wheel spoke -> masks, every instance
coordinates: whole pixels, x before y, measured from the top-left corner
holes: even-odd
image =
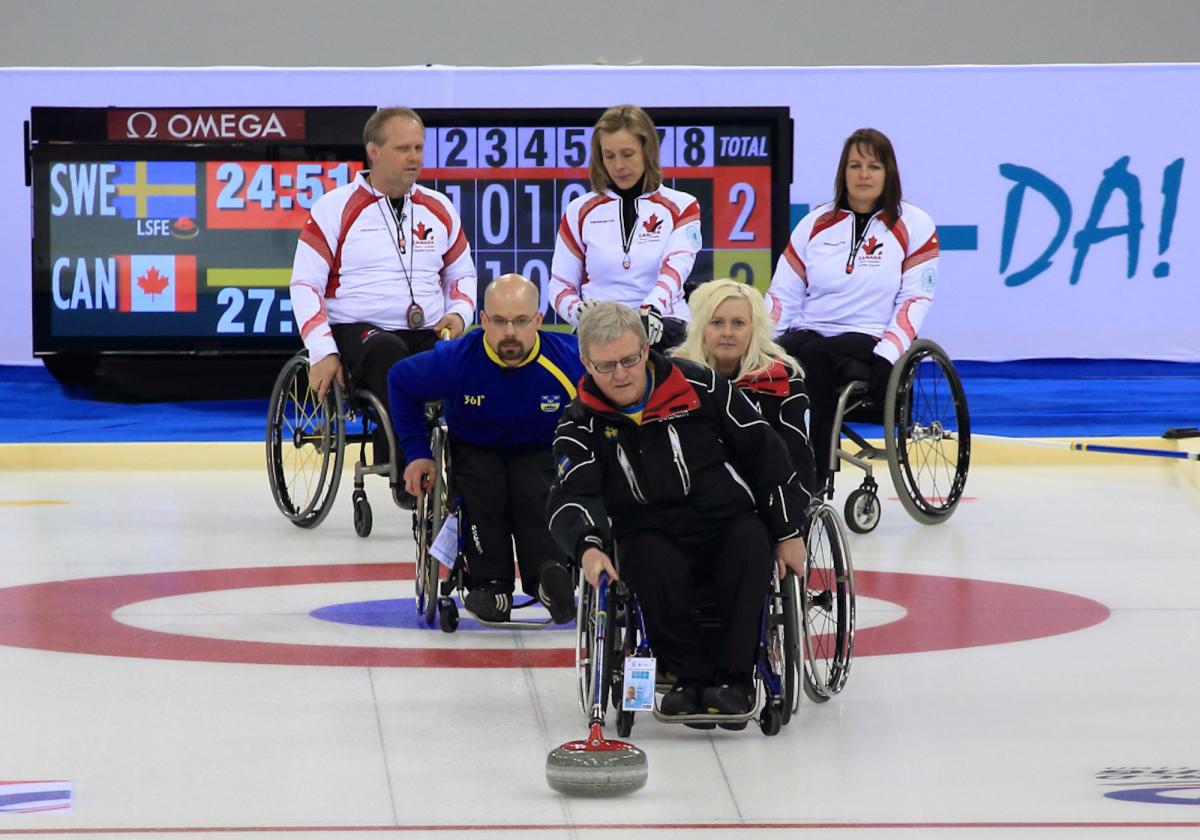
[[[929,522],[937,521],[951,513],[961,496],[969,453],[969,429],[957,374],[943,352],[931,342],[919,340],[906,364],[905,373],[894,403],[894,462],[891,466],[897,490],[906,508],[919,520]]]
[[[336,388],[324,401],[318,401],[308,386],[308,365],[304,357],[296,357],[289,361],[277,379],[268,411],[268,472],[277,505],[297,525],[312,527],[325,517],[335,494],[342,463],[343,433],[336,409],[329,408],[340,401],[340,389]]]
[[[802,619],[804,635],[804,673],[806,693],[816,702],[822,702],[839,691],[844,682],[851,655],[853,626],[853,586],[849,566],[849,555],[836,515],[826,503],[815,508],[808,541],[808,557],[802,595]]]

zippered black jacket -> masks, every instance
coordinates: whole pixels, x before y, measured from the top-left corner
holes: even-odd
[[[642,529],[663,530],[684,541],[701,540],[718,533],[726,520],[757,509],[773,538],[777,541],[802,535],[808,496],[796,476],[785,444],[740,390],[710,368],[686,360],[669,359],[651,350],[654,384],[639,424],[610,404],[589,375],[581,380],[577,399],[570,404],[556,430],[554,453],[558,476],[548,499],[549,525],[558,545],[578,560],[589,544],[612,554],[614,539]]]
[[[743,375],[733,381],[783,439],[806,494],[806,504],[816,491],[815,459],[808,435],[810,405],[803,374],[776,358],[768,369],[754,376]]]

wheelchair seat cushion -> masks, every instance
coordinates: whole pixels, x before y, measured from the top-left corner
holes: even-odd
[[[843,386],[853,381],[860,381],[869,382],[871,379],[871,364],[857,359],[848,359],[839,368],[837,372],[837,377],[839,385]]]

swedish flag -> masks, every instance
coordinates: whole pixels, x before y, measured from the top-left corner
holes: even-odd
[[[117,214],[123,218],[177,219],[183,217],[195,218],[197,206],[196,191],[196,164],[191,162],[167,161],[115,161],[118,171],[113,181],[117,188],[117,195],[113,201]]]

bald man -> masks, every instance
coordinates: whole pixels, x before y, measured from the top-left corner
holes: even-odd
[[[551,538],[546,519],[546,501],[555,473],[551,451],[555,428],[565,408],[576,397],[576,384],[584,373],[574,335],[541,331],[543,317],[537,286],[518,274],[507,274],[496,279],[485,290],[480,329],[451,342],[440,342],[431,352],[411,356],[391,367],[388,378],[392,420],[398,442],[410,460],[403,476],[407,491],[418,497],[430,484],[434,467],[424,415],[424,404],[442,400],[449,434],[455,489],[462,501],[461,539],[470,581],[465,607],[484,622],[509,621],[515,584],[513,542],[523,590],[547,606],[555,623],[566,623],[574,617],[574,581],[565,556]]]

